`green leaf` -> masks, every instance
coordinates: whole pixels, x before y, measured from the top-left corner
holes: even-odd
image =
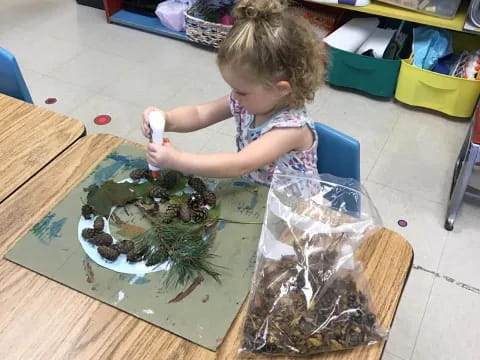
[[[105,217],[108,217],[113,206],[123,206],[130,202],[134,201],[137,197],[130,183],[117,183],[111,180],[109,180],[96,189],[92,189],[87,196],[87,203],[93,207],[96,213]]]
[[[153,184],[147,181],[141,184],[136,183],[132,184],[131,185],[131,189],[132,187],[138,199],[139,198],[144,197],[148,195],[149,194],[151,189],[153,186]]]
[[[169,194],[175,194],[181,191],[183,191],[186,186],[188,181],[187,177],[184,176],[177,180],[177,181],[175,185],[172,189],[168,190]]]

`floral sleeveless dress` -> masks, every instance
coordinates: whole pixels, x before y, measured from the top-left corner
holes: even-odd
[[[230,105],[232,114],[236,120],[237,130],[237,135],[236,139],[238,151],[240,151],[250,143],[254,141],[264,134],[274,128],[286,128],[307,126],[311,128],[315,138],[314,142],[310,149],[303,151],[291,151],[285,154],[274,162],[243,176],[247,180],[263,185],[270,186],[275,168],[281,166],[300,173],[316,174],[318,172],[317,167],[317,150],[318,138],[313,123],[309,120],[305,109],[282,110],[274,115],[266,122],[257,128],[254,124],[255,116],[249,113],[230,95]]]

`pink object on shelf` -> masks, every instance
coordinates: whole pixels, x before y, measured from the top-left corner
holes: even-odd
[[[224,25],[233,25],[234,23],[234,18],[232,16],[228,15],[224,15],[220,20],[220,23]]]

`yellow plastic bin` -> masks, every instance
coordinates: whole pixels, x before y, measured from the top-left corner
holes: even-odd
[[[454,77],[436,73],[431,71],[422,69],[411,65],[411,59],[402,60],[395,96],[398,101],[411,105],[423,107],[436,110],[452,116],[461,117],[471,117],[480,94],[480,80],[473,80]],[[479,46],[477,37],[465,34],[461,34],[457,39],[454,36],[453,43],[456,51],[469,50],[473,50]]]

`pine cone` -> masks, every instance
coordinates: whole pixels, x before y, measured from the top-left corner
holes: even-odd
[[[193,193],[189,198],[187,201],[188,206],[193,210],[193,209],[197,209],[203,205],[203,200],[201,195],[197,193]]]
[[[86,228],[84,229],[83,229],[81,234],[83,238],[87,240],[87,241],[91,241],[96,234],[96,233],[95,229],[90,228]]]
[[[130,176],[131,179],[134,180],[147,179],[149,176],[149,170],[145,168],[139,168],[131,171]]]
[[[119,254],[119,252],[115,249],[112,248],[108,246],[99,246],[97,249],[98,253],[104,258],[110,261],[114,261],[118,258]]]
[[[130,251],[129,251],[127,255],[127,261],[130,262],[138,262],[142,260],[144,255],[145,254],[134,249]]]
[[[100,232],[102,233],[95,233],[97,234],[93,237],[91,242],[96,245],[99,246],[109,246],[113,243],[113,239],[111,235],[104,232]]]
[[[131,251],[134,250],[134,242],[131,240],[123,240],[118,243],[113,245],[112,247],[117,250],[120,254],[127,254]]]
[[[177,182],[183,175],[183,174],[179,172],[174,170],[170,170],[170,171],[163,175],[162,182],[163,186],[167,189],[171,189],[175,186]]]
[[[165,202],[169,200],[169,196],[167,190],[164,188],[160,186],[153,186],[150,191],[150,196],[153,198],[159,198],[160,200],[160,202]]]
[[[169,204],[166,209],[163,215],[163,222],[165,223],[169,223],[175,218],[179,215],[180,207],[178,204]]]
[[[203,204],[212,207],[212,208],[215,207],[216,203],[216,194],[210,191],[205,191],[202,195]]]
[[[201,194],[207,190],[207,188],[205,184],[200,178],[196,177],[189,177],[188,181],[188,185],[195,191]]]
[[[92,215],[96,215],[95,214],[93,207],[87,204],[86,204],[82,206],[81,210],[82,216],[86,219],[90,220]]]
[[[180,209],[179,214],[180,218],[185,222],[189,222],[191,219],[191,211],[187,204],[182,204]]]
[[[200,208],[192,210],[192,220],[197,223],[203,222],[208,216],[208,211],[206,208],[202,207],[200,207]]]
[[[100,232],[104,232],[103,231],[105,224],[103,217],[99,216],[97,216],[94,221],[93,228],[96,231],[100,233]]]

